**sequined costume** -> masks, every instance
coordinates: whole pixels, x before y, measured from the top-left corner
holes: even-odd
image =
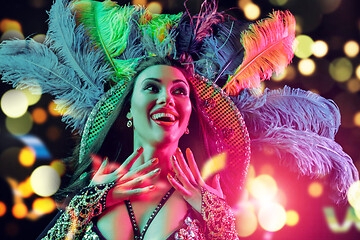
[[[109,191],[115,184],[111,183],[86,188],[72,198],[69,204],[57,219],[55,224],[49,230],[45,229],[46,236],[38,239],[48,240],[49,239],[105,239],[101,234],[92,220],[96,217],[101,215],[105,209],[106,198]],[[214,240],[227,239],[229,240],[238,239],[235,227],[235,218],[230,207],[226,203],[223,199],[208,191],[203,188],[201,190],[202,196],[201,213],[202,219],[198,217],[199,215],[192,209],[189,210],[184,220],[184,224],[166,239],[172,240],[173,239],[177,240],[181,239],[188,240],[200,240],[204,239]]]

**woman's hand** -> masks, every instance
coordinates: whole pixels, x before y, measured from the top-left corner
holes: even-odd
[[[114,205],[130,198],[136,196],[146,193],[155,189],[155,186],[147,184],[146,181],[156,176],[160,173],[160,169],[158,168],[154,170],[148,171],[152,168],[158,163],[158,159],[153,159],[150,161],[148,161],[134,169],[130,170],[133,164],[139,157],[144,150],[140,147],[137,151],[133,152],[123,163],[123,164],[112,172],[107,174],[106,173],[108,168],[108,160],[106,159],[104,160],[99,169],[94,175],[91,181],[90,186],[95,185],[111,183],[116,181],[116,185],[110,190],[106,200],[106,207],[110,207]]]
[[[188,161],[188,165],[179,147],[176,152],[172,157],[171,160],[177,179],[175,179],[169,172],[168,179],[170,183],[176,190],[180,192],[184,199],[197,211],[201,214],[201,187],[202,187],[222,198],[224,196],[221,188],[218,174],[214,179],[213,184],[214,188],[205,183],[201,176],[200,172],[197,166],[193,155],[190,149],[187,147],[186,153],[186,157]]]

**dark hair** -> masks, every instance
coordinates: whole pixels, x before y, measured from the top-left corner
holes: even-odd
[[[70,166],[73,170],[70,179],[62,184],[63,186],[54,197],[60,201],[70,193],[74,194],[89,183],[92,169],[91,166],[92,161],[89,154],[96,154],[102,157],[108,157],[110,161],[115,161],[121,164],[133,151],[133,129],[126,126],[127,120],[126,115],[130,110],[130,103],[136,79],[141,72],[151,66],[158,65],[166,65],[178,68],[184,75],[188,79],[194,75],[190,66],[179,62],[167,57],[149,57],[141,61],[138,65],[133,80],[129,82],[119,102],[95,141],[90,148],[89,153],[80,164],[78,163],[79,147],[76,148],[72,157],[67,160]],[[179,147],[183,149],[190,147],[200,168],[210,156],[209,147],[207,141],[207,131],[205,121],[199,111],[199,103],[193,88],[190,83],[190,99],[193,107],[189,123],[190,134],[182,136],[179,142]]]

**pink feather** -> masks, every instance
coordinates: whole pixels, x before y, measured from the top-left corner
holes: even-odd
[[[238,95],[241,89],[260,87],[260,81],[268,79],[272,76],[273,72],[277,74],[281,73],[291,61],[294,55],[294,50],[295,28],[296,24],[294,16],[288,11],[274,11],[268,18],[251,25],[250,24],[250,29],[242,33],[241,40],[245,50],[244,58],[242,63],[237,69],[233,75],[228,77],[230,78],[223,88],[230,95]]]

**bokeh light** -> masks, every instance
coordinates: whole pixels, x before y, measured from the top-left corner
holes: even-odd
[[[355,73],[357,78],[360,80],[360,66],[359,64],[356,68]]]
[[[295,56],[299,57],[297,58],[302,58],[302,59],[310,57],[312,54],[312,47],[314,43],[314,42],[311,37],[310,37],[306,35],[298,35],[296,38],[298,44],[295,50]]]
[[[19,156],[19,161],[23,166],[28,167],[32,166],[35,162],[36,158],[35,152],[32,148],[28,147],[25,147],[21,149]]]
[[[351,40],[351,41],[346,42],[344,46],[344,52],[348,57],[352,58],[357,56],[359,52],[359,44],[355,41]]]
[[[271,78],[272,81],[279,82],[285,79],[287,73],[285,68],[285,70],[283,72],[277,75],[274,73]]]
[[[257,227],[258,224],[256,215],[255,215],[254,211],[251,210],[251,208],[244,208],[235,215],[236,222],[235,223],[237,232],[240,237],[247,237],[251,235],[256,231]]]
[[[296,69],[293,65],[289,65],[285,70],[286,73],[285,80],[290,81],[294,80],[296,77],[297,73]]]
[[[13,30],[20,32],[22,32],[22,27],[20,23],[16,20],[8,19],[9,18],[5,18],[0,21],[0,31],[4,33],[8,31]]]
[[[312,54],[316,57],[321,58],[325,56],[328,52],[328,45],[325,41],[319,40],[316,40],[312,46]]]
[[[340,6],[341,2],[341,0],[317,0],[318,3],[320,3],[320,7],[322,12],[326,14],[332,13],[333,12]]]
[[[286,217],[287,217],[285,209],[280,204],[276,203],[269,203],[269,204],[262,206],[259,211],[258,216],[258,220],[261,227],[267,231],[272,232],[279,231],[285,225],[286,221]]]
[[[0,202],[0,217],[4,216],[6,214],[7,208],[5,203],[1,201]]]
[[[59,160],[55,160],[51,162],[50,165],[53,168],[57,171],[60,176],[63,176],[66,170],[66,167],[63,161]]]
[[[19,84],[16,89],[22,91],[25,95],[28,101],[27,102],[28,106],[34,105],[35,104],[40,100],[42,92],[41,86],[37,84],[37,85],[30,88],[23,88],[21,84]]]
[[[288,0],[269,0],[269,2],[275,6],[283,6],[287,4],[288,2]]]
[[[145,6],[147,4],[147,0],[132,0],[132,5],[138,5]]]
[[[37,198],[39,199],[35,199],[32,206],[34,211],[39,214],[47,214],[52,212],[56,209],[56,205],[54,200],[51,198]]]
[[[321,183],[317,182],[312,182],[308,187],[308,191],[309,195],[315,198],[316,198],[320,197],[323,193],[323,185]]]
[[[53,195],[58,189],[60,185],[60,177],[56,170],[53,168],[49,166],[40,166],[34,170],[30,177],[31,185],[35,193],[40,196],[47,197]]]
[[[47,119],[47,115],[46,111],[42,108],[38,107],[39,108],[35,108],[32,112],[32,117],[33,121],[37,124],[41,124],[45,123]]]
[[[250,20],[254,20],[258,19],[261,13],[259,6],[251,2],[250,2],[245,5],[243,10],[244,12],[245,17]]]
[[[18,219],[22,219],[25,218],[28,213],[28,209],[27,206],[23,203],[18,203],[14,204],[14,205],[12,209],[12,213],[14,217]]]
[[[147,6],[148,9],[151,13],[156,14],[161,14],[162,12],[162,7],[161,3],[154,1],[155,2],[150,2]]]
[[[360,80],[356,78],[351,78],[351,79],[347,81],[347,90],[351,93],[355,93],[359,91],[360,91]]]
[[[290,226],[294,226],[298,224],[299,220],[299,214],[294,210],[288,210],[286,213],[286,225]]]
[[[58,106],[57,105],[54,101],[51,101],[48,106],[48,110],[51,115],[54,116],[61,116],[61,111],[57,110]]]
[[[250,187],[249,191],[251,195],[262,202],[264,202],[270,200],[274,198],[277,192],[278,188],[276,182],[270,175],[263,174],[258,176],[250,182]]]
[[[21,182],[18,186],[18,190],[20,193],[22,198],[27,198],[31,196],[34,192],[31,185],[30,177],[28,178],[23,182]]]
[[[311,59],[301,59],[298,64],[298,68],[300,73],[305,76],[309,76],[313,74],[315,71],[316,67],[315,62]]]
[[[4,94],[1,99],[1,108],[5,115],[11,118],[16,118],[20,117],[26,113],[28,106],[28,101],[25,94],[22,91],[14,89],[11,89]]]
[[[358,127],[360,127],[360,111],[359,111],[355,113],[354,116],[354,125]]]
[[[5,32],[1,35],[0,39],[0,43],[1,41],[17,39],[23,40],[25,39],[23,33],[17,30],[10,30]]]
[[[43,43],[45,41],[46,37],[46,35],[44,34],[39,34],[35,35],[32,39],[37,42],[39,43]]]
[[[33,125],[32,117],[31,117],[30,113],[26,112],[24,115],[19,118],[6,118],[5,123],[7,129],[11,134],[16,135],[24,135],[30,132],[31,129]]]
[[[360,208],[360,181],[355,181],[350,187],[347,194],[348,201],[351,206],[355,209],[359,210]]]
[[[337,58],[331,62],[329,68],[329,72],[332,78],[337,81],[340,82],[344,82],[348,80],[349,80],[352,75],[353,71],[353,66],[351,62],[346,58]]]
[[[46,131],[46,136],[49,140],[54,141],[58,140],[59,139],[61,135],[61,131],[59,127],[55,126],[50,126]]]

